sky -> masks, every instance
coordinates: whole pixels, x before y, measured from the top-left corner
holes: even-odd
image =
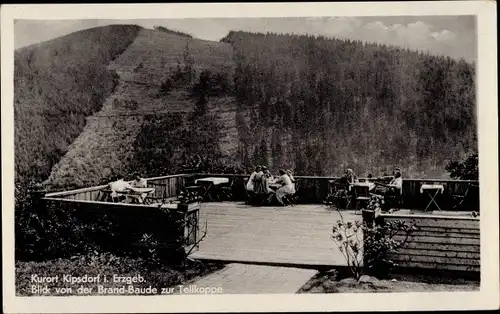
[[[188,33],[197,38],[208,40],[218,41],[232,30],[240,30],[254,32],[269,32],[322,35],[329,37],[345,38],[400,46],[418,50],[427,51],[433,54],[449,56],[456,59],[463,58],[470,62],[475,62],[477,57],[476,30],[475,16],[395,16],[385,17],[378,16],[374,17],[305,17],[283,18],[205,18],[150,20],[99,20],[95,19],[79,20],[15,20],[15,49],[65,35],[76,31],[94,27],[115,24],[135,24],[147,28],[152,28],[157,25]]]

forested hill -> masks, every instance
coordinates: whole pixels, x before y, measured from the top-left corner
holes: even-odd
[[[111,26],[80,32],[16,52],[15,86],[16,140],[16,170],[20,178],[42,178],[53,187],[64,188],[95,185],[109,181],[117,173],[128,175],[138,170],[146,177],[182,172],[188,169],[202,171],[235,171],[222,166],[268,165],[275,173],[281,167],[293,169],[298,175],[338,175],[350,166],[360,176],[389,172],[396,165],[403,168],[404,177],[446,177],[445,165],[450,160],[460,160],[466,153],[477,151],[475,99],[475,68],[467,62],[398,48],[352,41],[309,36],[231,32],[220,42],[203,41],[182,33],[160,29],[151,30],[133,26]]]
[[[40,181],[47,178],[51,169],[67,151],[68,145],[72,143],[82,130],[85,124],[85,118],[100,109],[104,100],[112,93],[116,83],[116,74],[107,69],[109,62],[124,51],[137,35],[141,28],[134,25],[115,25],[90,29],[73,33],[66,36],[16,50],[15,55],[14,86],[15,150],[15,162],[16,182],[22,185],[31,180]]]
[[[257,105],[252,121],[240,120],[240,131],[250,133],[240,137],[240,159],[244,160],[251,156],[250,162],[290,167],[302,174],[337,174],[348,166],[361,174],[386,172],[394,165],[402,166],[407,177],[437,177],[445,175],[444,166],[447,161],[458,159],[466,153],[477,150],[477,133],[474,66],[464,61],[391,47],[348,40],[328,39],[323,37],[231,32],[221,41],[233,45],[235,65],[235,95],[238,105],[238,112],[244,112]]]

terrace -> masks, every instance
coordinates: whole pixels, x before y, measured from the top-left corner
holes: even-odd
[[[232,195],[230,200],[205,202],[187,211],[187,219],[191,222],[189,230],[185,232],[186,244],[194,246],[206,222],[206,237],[194,249],[191,257],[196,259],[230,261],[243,263],[293,265],[302,267],[345,266],[346,261],[331,238],[331,228],[340,217],[338,210],[321,203],[331,191],[333,177],[320,177],[298,176],[297,205],[284,207],[265,206],[256,207],[245,204],[244,184],[249,175],[207,174],[181,174],[147,179],[149,187],[155,188],[146,204],[128,204],[103,201],[104,192],[107,186],[100,186],[46,194],[43,200],[60,208],[75,210],[76,215],[101,218],[105,215],[119,217],[121,222],[137,234],[153,229],[167,234],[168,224],[162,217],[161,207],[171,207],[170,202],[177,199],[181,190],[202,178],[228,178],[228,187]],[[395,258],[405,267],[470,271],[479,272],[479,218],[470,216],[470,212],[479,210],[478,195],[468,193],[467,200],[455,209],[454,195],[464,195],[471,184],[478,185],[477,181],[405,179],[403,183],[403,198],[400,211],[382,216],[386,220],[396,219],[411,220],[419,227],[419,231],[411,238],[407,248]],[[435,201],[443,211],[424,211],[431,199],[421,191],[422,184],[438,184],[443,186],[443,192],[436,194]],[[345,221],[363,220],[362,212],[351,209],[340,211]],[[216,191],[217,186],[209,186],[212,192]]]

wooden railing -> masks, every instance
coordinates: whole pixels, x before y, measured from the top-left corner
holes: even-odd
[[[444,191],[436,197],[436,201],[443,210],[450,210],[454,207],[453,195],[465,193],[469,184],[479,186],[479,181],[461,180],[423,179],[403,179],[403,201],[402,208],[411,209],[424,209],[430,200],[429,196],[420,192],[421,184],[440,184],[444,186]],[[297,181],[296,187],[298,198],[301,203],[321,203],[332,190],[332,186],[331,182],[336,180],[340,177],[294,176]],[[194,178],[209,177],[227,177],[234,180],[233,189],[233,193],[235,200],[241,200],[245,199],[245,185],[250,175],[246,174],[194,174]],[[467,203],[465,209],[473,211],[479,211],[479,189],[469,189],[469,198],[474,201]],[[360,178],[361,181],[367,178]],[[370,179],[375,182],[378,180]]]
[[[453,208],[453,194],[464,194],[469,184],[478,185],[478,181],[431,179],[403,179],[403,201],[402,208],[411,209],[418,209],[425,208],[429,201],[429,195],[420,193],[420,188],[422,184],[441,184],[444,188],[444,192],[436,197],[436,202],[440,205],[443,210],[449,210]],[[249,178],[249,174],[207,174],[196,173],[192,174],[181,174],[157,177],[147,179],[149,186],[155,187],[155,191],[152,196],[156,198],[164,198],[168,199],[177,197],[181,189],[187,185],[194,184],[195,179],[205,177],[225,177],[230,178],[233,182],[233,196],[235,201],[240,201],[244,200],[246,196],[245,187],[246,182]],[[335,177],[295,176],[297,183],[297,195],[301,203],[321,203],[332,190],[332,186],[331,182],[339,178]],[[92,201],[98,201],[100,195],[100,191],[107,187],[105,185],[69,191],[50,193],[45,196],[49,198],[59,198]],[[473,189],[469,191],[469,200],[473,201],[466,204],[466,210],[479,211],[479,189]]]
[[[192,175],[180,174],[176,175],[147,178],[148,186],[156,188],[154,192],[151,197],[160,198],[175,198],[178,194],[182,187],[184,187],[184,183],[187,177],[192,177]],[[98,186],[85,188],[67,191],[50,193],[46,194],[45,198],[54,199],[52,198],[87,201],[101,201],[102,190],[107,188],[109,186],[107,185]]]

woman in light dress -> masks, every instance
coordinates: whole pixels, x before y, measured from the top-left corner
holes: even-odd
[[[357,177],[352,169],[351,170],[350,168],[346,170],[345,175],[349,184],[351,185],[358,181]]]
[[[133,190],[133,187],[128,182],[124,181],[124,177],[123,175],[119,175],[116,177],[116,181],[109,183],[108,185],[111,191],[111,192],[110,196],[116,201],[117,200],[121,201],[125,198],[122,193],[123,193],[129,190]]]
[[[254,190],[254,182],[256,174],[262,171],[261,166],[256,166],[253,173],[251,175],[246,185],[246,190],[250,192],[253,192]]]
[[[283,206],[284,204],[282,198],[286,195],[292,194],[294,193],[294,189],[292,181],[289,176],[288,176],[284,170],[279,170],[280,177],[279,178],[276,182],[281,184],[281,187],[277,189],[276,193],[276,197],[279,203],[280,202]]]
[[[291,170],[289,170],[291,169],[287,170],[287,174],[289,177],[292,183],[292,194],[295,194],[296,192],[295,186],[295,182],[296,182],[294,178]]]

